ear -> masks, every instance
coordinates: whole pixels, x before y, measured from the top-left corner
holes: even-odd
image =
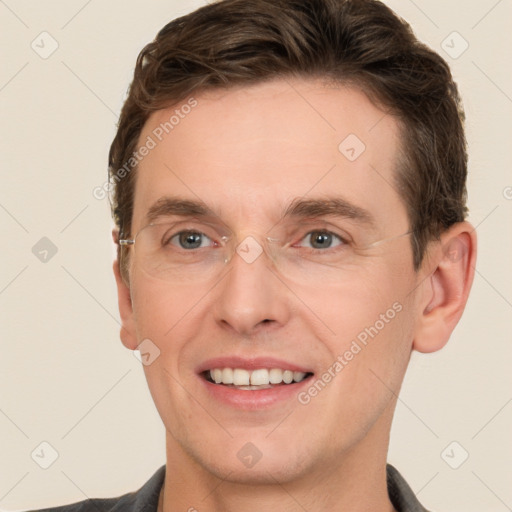
[[[468,222],[462,222],[454,225],[442,234],[439,241],[434,242],[428,253],[424,263],[430,270],[428,275],[421,284],[422,289],[418,322],[413,343],[413,349],[425,353],[437,351],[445,345],[463,313],[473,281],[476,261],[476,235],[475,230]]]
[[[113,264],[113,270],[116,281],[118,297],[118,305],[120,314],[121,322],[120,338],[124,346],[134,351],[137,348],[138,344],[135,327],[131,296],[129,284],[124,281],[121,275],[119,261],[117,257]],[[115,228],[112,232],[112,236],[115,243],[118,244],[118,232]]]

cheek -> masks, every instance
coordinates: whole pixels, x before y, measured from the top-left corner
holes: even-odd
[[[156,392],[160,389],[173,396],[181,396],[180,384],[188,382],[191,377],[191,370],[197,362],[197,343],[205,339],[205,320],[207,311],[211,309],[213,294],[208,292],[211,287],[178,285],[148,278],[145,274],[133,280],[133,308],[138,342],[148,339],[157,346],[158,356],[156,363],[144,367],[149,387]]]
[[[205,291],[196,290],[192,287],[177,287],[172,284],[150,279],[146,275],[132,276],[132,294],[134,315],[138,340],[150,340],[157,348],[158,356],[149,364],[142,366],[154,402],[165,425],[179,436],[181,425],[186,419],[183,414],[195,405],[189,403],[188,395],[185,390],[189,381],[194,362],[191,352],[193,344],[189,341],[200,338],[201,318],[201,309],[207,302]],[[175,415],[172,411],[183,411],[182,415]]]
[[[409,292],[412,288],[413,276],[406,271],[399,270],[400,265],[386,265],[381,262],[377,262],[364,268],[355,268],[349,269],[335,282],[329,282],[324,286],[320,286],[307,290],[299,290],[300,296],[304,303],[321,318],[331,332],[332,338],[346,341],[354,338],[368,327],[373,326],[376,322],[378,330],[382,331],[382,321],[386,324],[386,331],[389,323],[396,324],[395,317],[402,317],[406,315],[397,314],[397,309],[406,310],[406,303],[410,302]]]
[[[405,271],[399,272],[396,267],[378,268],[376,266],[354,276],[351,280],[323,292],[318,292],[308,305],[313,311],[318,311],[323,322],[331,332],[322,338],[331,358],[329,365],[341,360],[343,367],[339,374],[341,378],[336,380],[338,389],[336,393],[337,399],[346,401],[348,396],[354,398],[354,403],[350,406],[355,413],[360,410],[356,397],[362,397],[376,408],[382,408],[393,396],[389,389],[398,390],[410,357],[414,325],[414,297],[410,294],[413,275]]]
[[[194,323],[190,322],[204,295],[205,291],[192,286],[188,287],[183,285],[178,287],[172,283],[163,282],[144,275],[139,276],[135,274],[132,281],[132,298],[135,323],[139,339],[146,337],[164,342],[175,337],[175,333],[182,330],[186,327],[193,327]]]

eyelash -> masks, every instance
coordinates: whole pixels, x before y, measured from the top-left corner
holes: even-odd
[[[289,244],[293,247],[301,247],[299,243],[303,242],[306,238],[310,237],[315,234],[327,235],[339,240],[340,243],[337,246],[325,248],[303,247],[303,249],[306,249],[310,252],[326,252],[330,250],[336,250],[337,247],[348,245],[349,242],[342,236],[327,229],[315,229],[307,232],[301,237],[298,243]],[[166,245],[176,238],[183,234],[196,234],[207,238],[216,244],[219,244],[206,234],[198,230],[188,229],[190,230],[182,230],[173,234],[169,237],[164,237],[167,241],[164,240],[163,245]],[[179,248],[186,250],[182,247]]]
[[[331,236],[335,239],[338,239],[340,243],[333,247],[329,247],[325,249],[321,249],[312,247],[305,247],[308,251],[313,252],[326,252],[330,250],[337,250],[338,247],[343,246],[348,244],[346,239],[340,235],[331,231],[324,229],[316,229],[309,231],[300,239],[299,243],[306,239],[306,238],[310,237],[314,234],[321,235],[326,235]],[[293,247],[297,244],[292,244]]]

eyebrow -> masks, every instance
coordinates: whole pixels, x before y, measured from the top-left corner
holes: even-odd
[[[338,196],[334,197],[330,197],[314,199],[306,199],[298,198],[292,201],[285,211],[284,217],[301,217],[299,218],[330,216],[347,218],[356,221],[369,227],[375,227],[375,217],[367,210],[354,204],[343,198]]]
[[[328,216],[347,218],[369,227],[375,227],[375,217],[367,210],[354,204],[339,196],[333,197],[305,199],[297,197],[285,208],[282,218],[312,218]],[[186,199],[175,197],[163,197],[156,201],[149,209],[146,215],[147,222],[151,223],[162,217],[173,215],[183,217],[220,217],[202,201]]]
[[[146,218],[149,223],[155,222],[158,218],[173,215],[186,217],[187,216],[208,217],[217,215],[202,202],[194,200],[182,199],[181,198],[163,197],[156,201],[148,210],[146,214]]]

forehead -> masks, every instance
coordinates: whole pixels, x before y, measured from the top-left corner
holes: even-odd
[[[218,214],[233,222],[263,222],[295,199],[302,197],[342,196],[351,203],[368,209],[384,223],[399,223],[407,228],[405,209],[396,190],[394,178],[400,146],[399,127],[396,119],[379,109],[360,91],[354,88],[328,86],[318,81],[293,80],[277,80],[252,86],[203,92],[151,115],[144,127],[139,140],[139,147],[151,141],[151,149],[138,165],[136,179],[133,223],[140,228],[147,210],[164,196],[177,196],[201,201]]]

